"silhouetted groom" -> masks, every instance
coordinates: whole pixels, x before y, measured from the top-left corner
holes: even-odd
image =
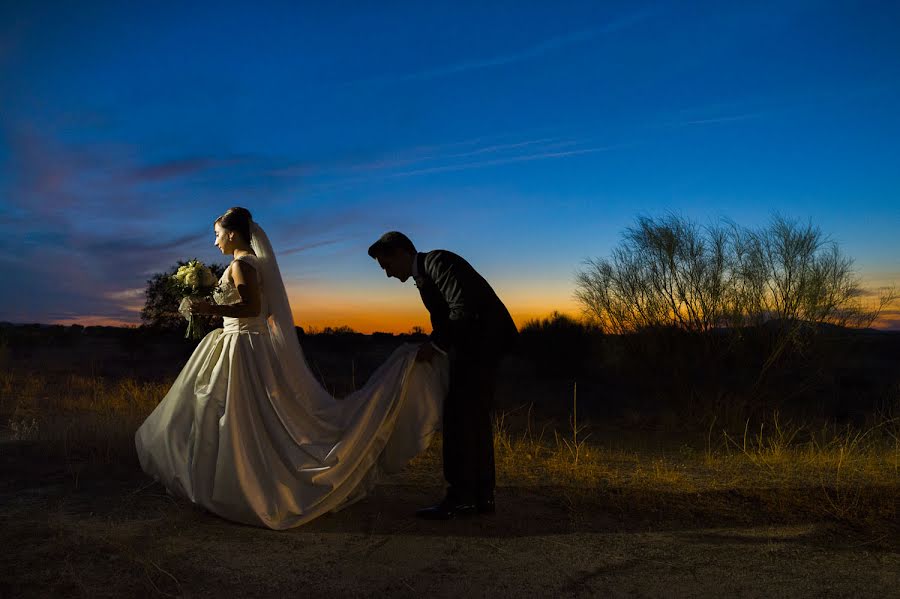
[[[422,344],[416,360],[431,361],[435,351],[445,352],[449,359],[449,390],[443,408],[443,470],[448,486],[446,498],[440,504],[418,510],[416,515],[428,519],[447,520],[457,515],[494,512],[495,475],[491,411],[497,370],[500,360],[511,348],[519,334],[508,311],[488,283],[460,256],[445,250],[418,253],[412,242],[403,233],[391,231],[385,234],[369,248],[368,254],[376,259],[387,275],[404,282],[413,277],[430,316],[433,330],[429,342]]]

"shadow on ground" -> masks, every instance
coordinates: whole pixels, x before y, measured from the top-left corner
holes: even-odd
[[[441,486],[409,484],[401,475],[378,487],[363,501],[298,528],[280,532],[234,524],[170,496],[133,465],[77,467],[46,458],[39,446],[5,443],[0,448],[0,539],[5,549],[0,558],[0,596],[273,596],[291,592],[315,592],[318,596],[517,595],[719,595],[732,592],[787,596],[875,596],[896,592],[900,562],[897,529],[854,529],[836,520],[813,514],[785,514],[783,489],[637,495],[615,488],[586,491],[556,486],[504,487],[497,490],[498,515],[432,523],[413,518],[414,510],[441,497]],[[800,488],[790,493],[822,492]]]

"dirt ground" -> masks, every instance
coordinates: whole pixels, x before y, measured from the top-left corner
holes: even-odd
[[[730,491],[727,497],[656,497],[651,501],[634,501],[610,489],[589,495],[560,487],[499,487],[498,514],[448,522],[425,522],[412,517],[414,510],[441,496],[439,477],[404,473],[383,482],[362,502],[296,529],[278,532],[233,524],[171,497],[136,468],[91,466],[80,469],[41,457],[40,449],[5,440],[0,447],[0,597],[270,597],[469,596],[716,597],[886,597],[900,594],[900,543],[895,532],[851,530],[833,521],[777,518],[758,495]]]

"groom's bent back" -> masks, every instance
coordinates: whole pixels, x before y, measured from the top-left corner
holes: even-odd
[[[413,276],[423,302],[431,317],[432,331],[429,344],[424,344],[418,355],[428,360],[434,350],[445,352],[449,358],[449,391],[444,403],[443,418],[443,467],[448,486],[447,497],[438,505],[418,511],[419,516],[435,519],[449,519],[456,515],[478,512],[489,513],[494,511],[495,475],[491,413],[497,371],[501,358],[512,348],[518,336],[518,331],[507,309],[485,279],[466,260],[452,252],[440,249],[421,254],[403,233],[389,231],[369,248],[368,254],[377,260],[388,277],[394,277],[404,282]]]

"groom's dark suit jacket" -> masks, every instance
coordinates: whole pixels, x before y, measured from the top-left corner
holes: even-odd
[[[498,357],[510,350],[518,337],[518,331],[507,309],[485,279],[466,261],[458,255],[446,250],[436,250],[417,254],[418,285],[423,302],[430,313],[433,331],[431,337],[433,344],[449,353],[451,360],[461,358],[493,358]]]

